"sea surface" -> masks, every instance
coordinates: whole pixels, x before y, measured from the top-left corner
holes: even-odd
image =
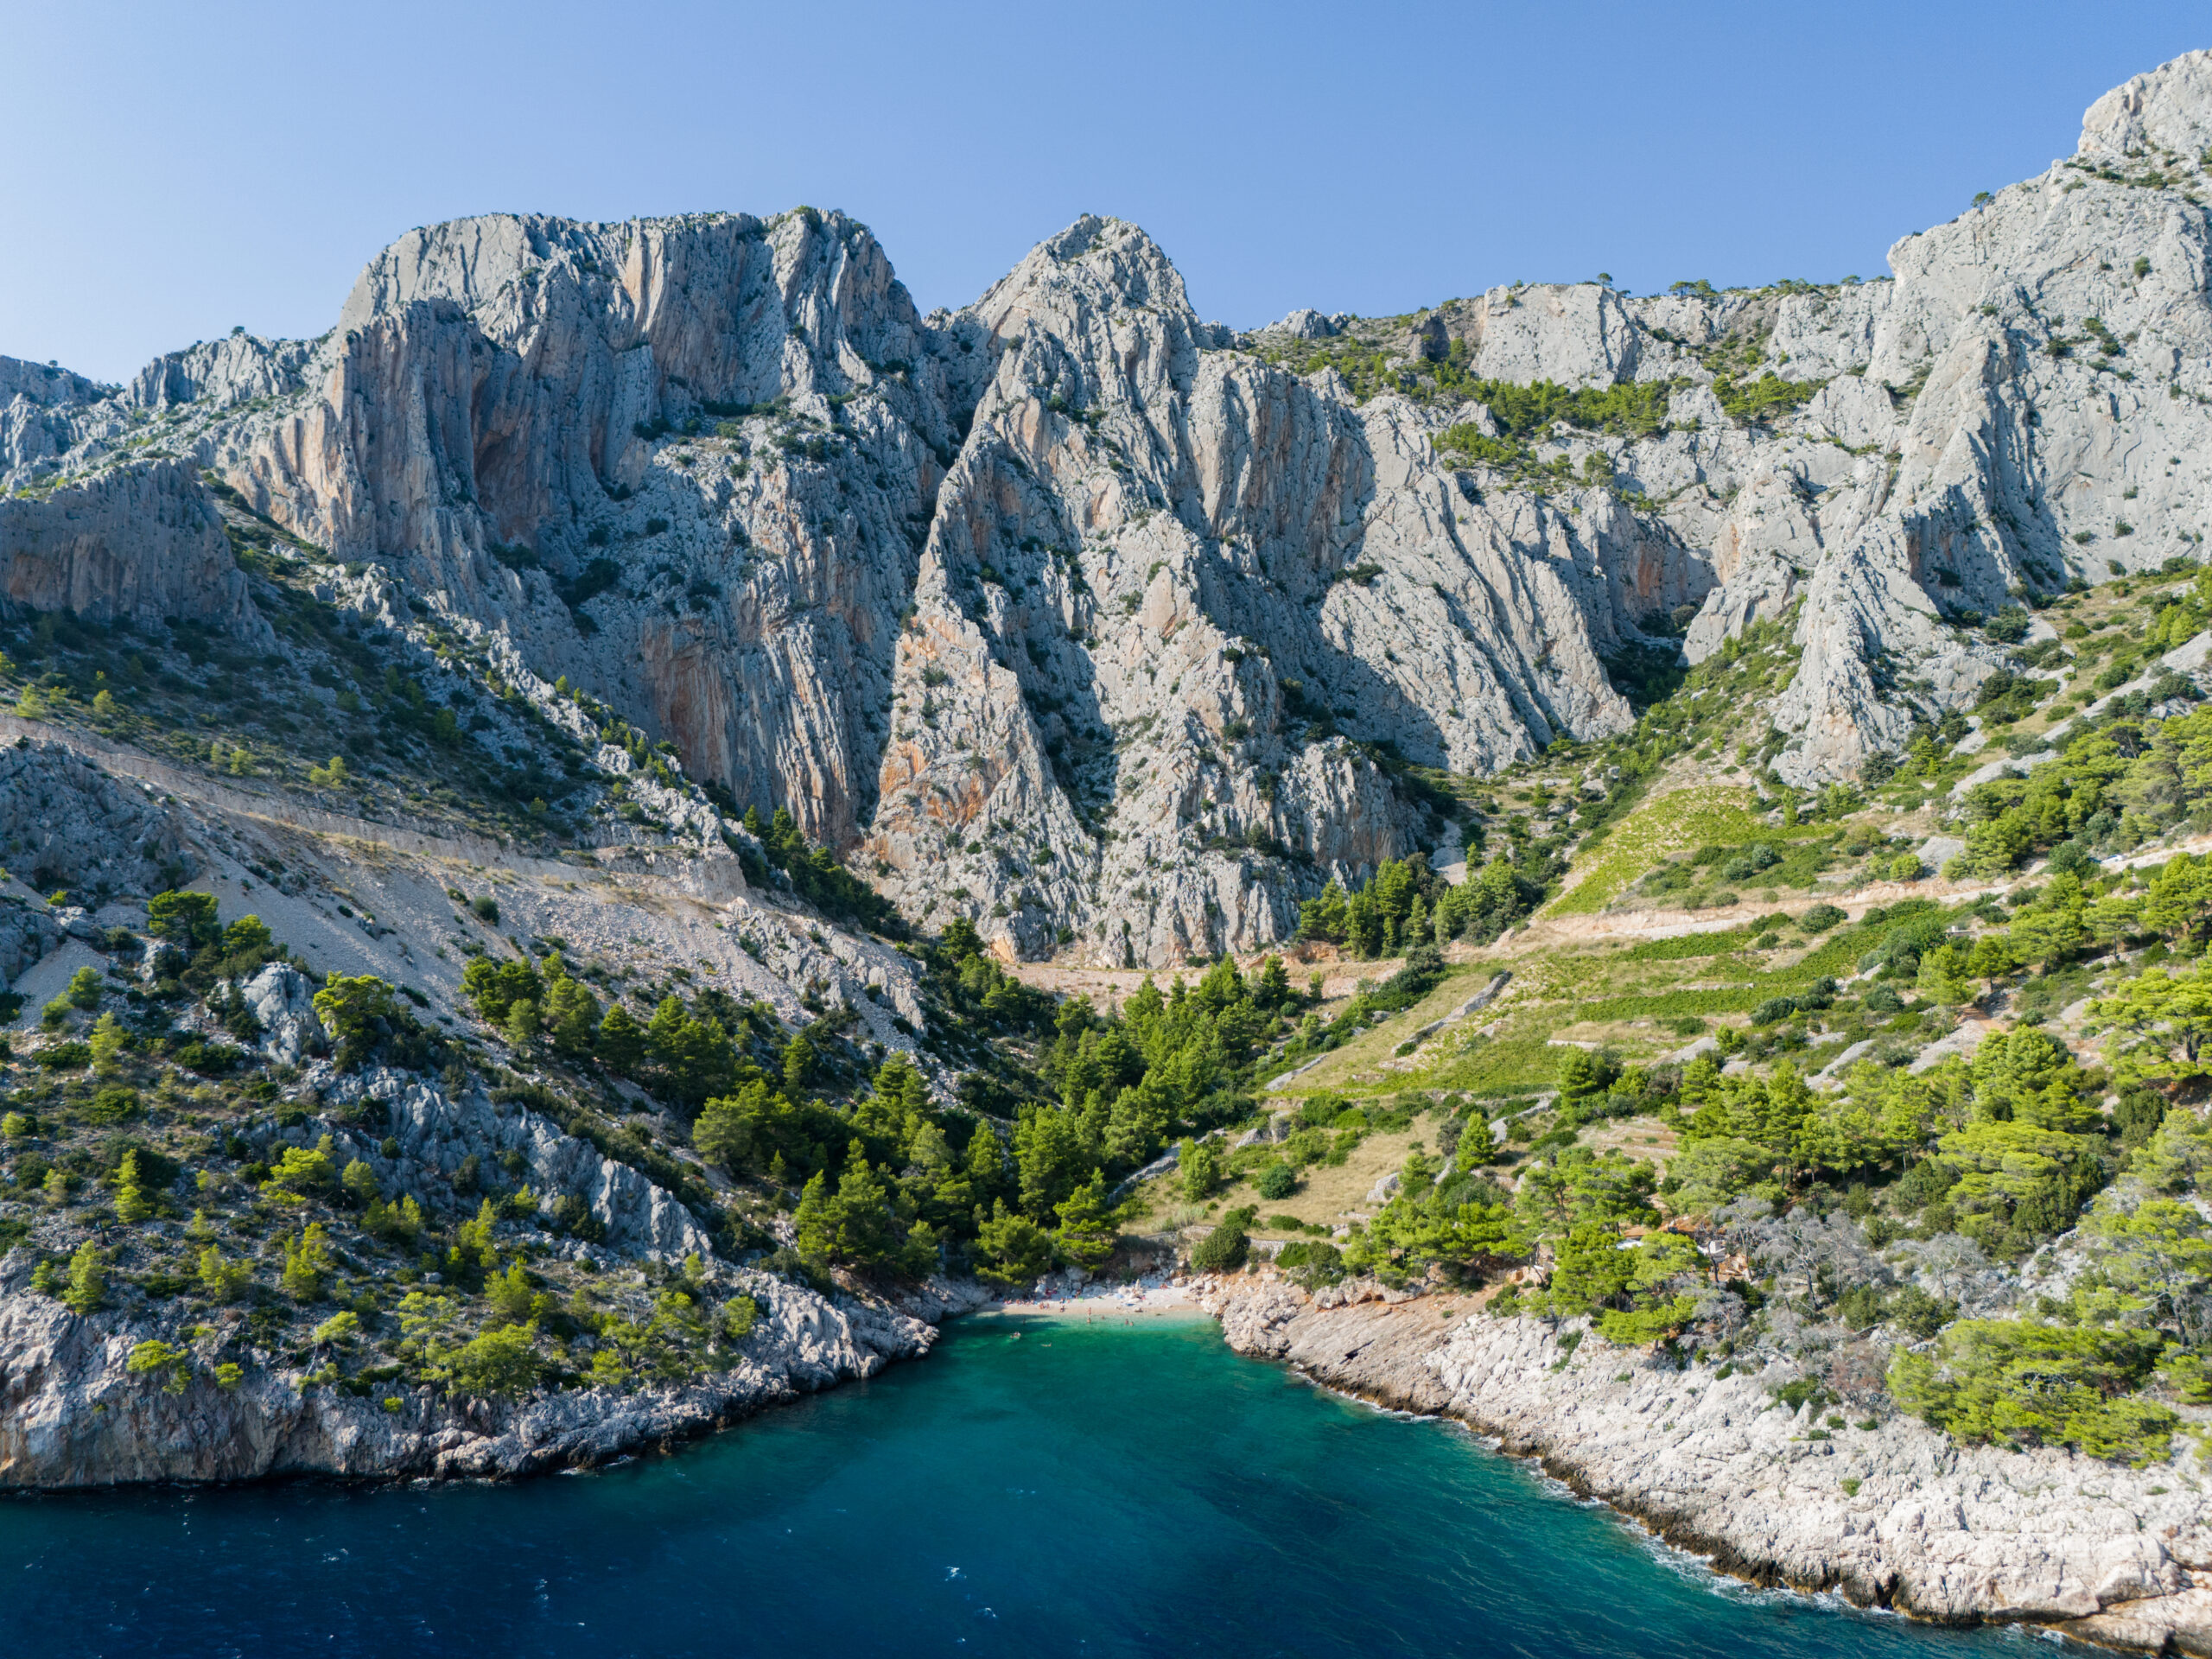
[[[955,1324],[930,1358],[768,1414],[671,1455],[519,1484],[352,1488],[321,1483],[0,1499],[0,1659],[88,1656],[1276,1656],[1309,1659],[1453,1655],[1684,1656],[2027,1656],[2049,1645],[2023,1631],[1951,1632],[1719,1580],[1446,1423],[1383,1414],[1228,1351],[1210,1320],[1154,1319],[1135,1325],[992,1316]]]

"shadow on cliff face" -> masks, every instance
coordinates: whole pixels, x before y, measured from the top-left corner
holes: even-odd
[[[370,265],[349,301],[332,362],[333,397],[257,435],[230,470],[246,498],[326,543],[336,558],[374,562],[512,641],[547,681],[564,675],[751,804],[788,806],[812,838],[847,843],[872,812],[887,720],[896,624],[912,598],[923,530],[980,385],[973,327],[925,324],[864,226],[806,210],[766,222],[741,215],[605,226],[496,215],[412,233]]]

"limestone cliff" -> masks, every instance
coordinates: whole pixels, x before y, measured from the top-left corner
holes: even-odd
[[[2212,485],[2212,345],[2202,134],[2212,123],[2212,57],[2196,53],[2117,89],[2089,111],[2077,155],[1892,249],[1887,280],[1635,297],[1598,284],[1503,287],[1406,319],[1294,316],[1250,335],[1199,321],[1167,256],[1135,226],[1088,215],[1041,244],[971,307],[921,316],[867,229],[837,213],[702,214],[609,225],[498,214],[410,232],[365,270],[329,334],[301,343],[235,335],[165,356],[120,390],[26,364],[0,363],[1,552],[11,601],[108,615],[188,614],[256,633],[192,467],[334,562],[376,568],[384,604],[484,634],[543,683],[565,677],[752,805],[784,805],[921,921],[967,914],[1007,953],[1148,963],[1283,938],[1302,895],[1445,835],[1395,773],[1406,763],[1476,772],[1630,721],[1603,662],[1630,646],[1706,655],[1754,621],[1787,621],[1803,660],[1770,720],[1785,779],[1836,779],[1963,702],[2003,658],[1977,624],[2012,602],[2196,548]],[[1647,389],[1636,419],[1583,404],[1530,422],[1498,390],[1546,382],[1579,392]]]

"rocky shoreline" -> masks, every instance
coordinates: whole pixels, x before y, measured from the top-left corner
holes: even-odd
[[[2206,1523],[2202,1467],[2192,1446],[2165,1464],[2137,1471],[2059,1452],[1961,1446],[1871,1395],[1816,1397],[1795,1408],[1777,1398],[1781,1373],[1677,1367],[1662,1354],[1611,1346],[1578,1322],[1490,1318],[1469,1295],[1402,1293],[1359,1281],[1310,1294],[1270,1274],[1192,1280],[1172,1296],[1216,1319],[1237,1353],[1283,1362],[1325,1386],[1393,1409],[1449,1416],[1728,1574],[1948,1624],[2021,1622],[2117,1649],[2212,1655],[2212,1527]],[[0,1275],[0,1489],[56,1491],[155,1482],[222,1482],[300,1475],[363,1479],[516,1478],[595,1465],[707,1434],[766,1409],[930,1352],[940,1322],[994,1304],[975,1282],[938,1280],[895,1305],[815,1293],[748,1272],[760,1317],[742,1364],[700,1380],[626,1392],[594,1388],[512,1402],[454,1398],[422,1388],[384,1399],[356,1397],[263,1367],[228,1390],[203,1376],[173,1394],[127,1370],[140,1321],[113,1314],[85,1319]]]
[[[1614,1347],[1573,1320],[1554,1330],[1531,1318],[1491,1319],[1469,1297],[1386,1292],[1371,1283],[1340,1284],[1312,1295],[1279,1280],[1241,1275],[1199,1282],[1194,1294],[1238,1353],[1283,1361],[1327,1386],[1392,1408],[1450,1415],[1589,1497],[1602,1501],[1728,1574],[1949,1624],[2020,1622],[2123,1649],[2212,1654],[2212,1528],[2206,1523],[2202,1465],[2190,1446],[2166,1464],[2137,1471],[2056,1451],[2014,1452],[1961,1446],[1871,1396],[1791,1408],[1774,1396],[1784,1376],[1675,1366],[1661,1354]]]
[[[231,1389],[202,1375],[174,1394],[127,1369],[133,1345],[158,1332],[147,1322],[113,1313],[80,1319],[54,1300],[0,1275],[0,1489],[56,1491],[154,1482],[224,1482],[301,1474],[368,1479],[520,1477],[600,1464],[642,1449],[664,1447],[931,1351],[941,1319],[988,1305],[990,1294],[970,1281],[937,1281],[895,1305],[841,1296],[833,1301],[761,1273],[745,1273],[743,1287],[761,1310],[740,1365],[694,1381],[624,1391],[597,1387],[513,1401],[453,1397],[424,1387],[359,1398],[327,1386],[306,1386],[276,1368],[257,1367]]]

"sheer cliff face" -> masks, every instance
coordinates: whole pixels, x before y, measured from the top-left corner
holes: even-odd
[[[1407,760],[1476,771],[1531,753],[1560,730],[1591,736],[1624,727],[1628,711],[1607,686],[1571,586],[1547,560],[1519,558],[1504,529],[1461,496],[1405,405],[1356,407],[1334,386],[1300,380],[1242,353],[1216,350],[1162,253],[1134,226],[1088,218],[1039,247],[975,308],[996,366],[939,500],[899,659],[893,730],[870,844],[902,900],[959,904],[955,889],[1001,906],[1017,949],[1045,950],[1067,928],[1094,959],[1147,961],[1287,937],[1316,870],[1357,868],[1410,849],[1424,828],[1357,740],[1393,745]]]
[[[1770,715],[1789,741],[1776,765],[1800,783],[1842,777],[1975,690],[2001,653],[1955,623],[2077,575],[2153,567],[2202,533],[2212,491],[2212,335],[2202,157],[2212,122],[2212,55],[2197,54],[2126,84],[2090,110],[2078,156],[1891,251],[1892,280],[1821,290],[1629,297],[1595,285],[1504,289],[1417,317],[1392,346],[1412,368],[1452,354],[1489,379],[1670,383],[1667,430],[1636,439],[1561,428],[1537,437],[1580,475],[1599,455],[1622,488],[1529,488],[1440,459],[1433,436],[1453,423],[1498,429],[1484,407],[1382,394],[1361,403],[1332,372],[1293,375],[1273,347],[1360,325],[1304,311],[1255,338],[1198,321],[1166,255],[1133,226],[1087,217],[1043,244],[971,308],[919,317],[868,232],[836,214],[709,215],[611,225],[493,216],[412,232],[370,264],[330,334],[308,343],[233,337],[163,357],[122,390],[0,359],[0,556],[13,601],[257,626],[192,473],[197,464],[334,558],[381,567],[385,601],[493,638],[512,662],[601,698],[749,804],[783,805],[923,920],[966,914],[1008,951],[1148,963],[1281,938],[1303,894],[1436,836],[1383,760],[1477,772],[1630,721],[1599,663],[1662,614],[1685,615],[1694,660],[1758,620],[1789,620],[1803,663]],[[1802,405],[1746,425],[1723,409],[1715,378],[1821,382]]]
[[[897,618],[912,596],[923,529],[968,397],[955,333],[925,327],[866,230],[837,217],[798,213],[769,224],[737,215],[602,226],[508,217],[464,221],[410,234],[369,267],[290,404],[247,419],[217,443],[217,465],[251,502],[342,558],[378,561],[426,603],[509,636],[524,662],[548,679],[562,675],[680,747],[695,770],[725,781],[741,800],[788,804],[812,836],[849,845],[870,815]],[[728,436],[669,441],[668,428],[697,419]]]
[[[1691,655],[1706,654],[1745,620],[1802,599],[1796,632],[1804,665],[1774,714],[1794,741],[1779,769],[1797,782],[1849,776],[1873,750],[1895,747],[1918,717],[1966,699],[1995,660],[1947,625],[1961,612],[1993,613],[2018,594],[2150,567],[2199,548],[2212,515],[2212,303],[2208,303],[2207,132],[2212,130],[2212,54],[2198,53],[2126,84],[2091,107],[2076,156],[1891,251],[1892,281],[1829,295],[1788,296],[1776,308],[1770,352],[1784,376],[1828,383],[1770,442],[1747,446],[1731,474],[1740,492],[1713,542],[1720,586],[1689,632]]]
[[[233,563],[216,513],[192,470],[158,448],[138,446],[136,464],[73,480],[70,462],[92,443],[125,442],[131,429],[129,408],[116,392],[55,367],[0,357],[0,602],[41,610],[71,610],[93,620],[158,626],[169,616],[210,623],[259,644],[273,639],[250,602],[245,580]]]
[[[603,698],[748,803],[787,805],[810,835],[853,850],[917,918],[969,913],[1010,951],[1148,962],[1285,938],[1303,894],[1436,836],[1364,743],[1418,763],[1474,771],[1628,723],[1594,652],[1616,637],[1604,583],[1548,510],[1526,499],[1484,507],[1434,460],[1420,414],[1398,400],[1359,408],[1338,385],[1274,370],[1198,321],[1166,256],[1134,226],[1087,218],[1049,241],[967,313],[920,319],[864,228],[804,213],[605,226],[495,217],[411,233],[365,271],[333,334],[305,348],[233,340],[165,358],[112,401],[186,427],[198,454],[251,505],[341,561],[380,566],[388,600],[503,636],[523,664]]]

